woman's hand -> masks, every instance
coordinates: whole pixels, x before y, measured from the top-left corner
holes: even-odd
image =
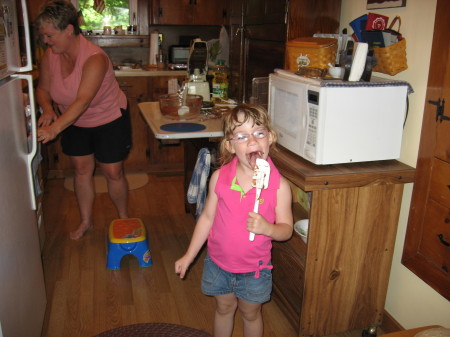
[[[54,128],[50,126],[43,126],[37,130],[37,140],[43,143],[44,144],[49,142],[55,139],[58,133],[55,130],[54,132]]]
[[[50,111],[44,111],[38,120],[37,125],[38,127],[47,126],[51,125],[54,121],[56,121],[58,117],[56,113],[52,110]]]

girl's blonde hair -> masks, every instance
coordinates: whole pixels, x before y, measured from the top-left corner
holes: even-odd
[[[276,134],[271,125],[269,116],[266,110],[262,106],[251,104],[240,104],[231,110],[225,113],[222,120],[222,127],[224,136],[219,145],[219,163],[221,166],[227,164],[233,159],[235,154],[228,151],[227,146],[227,142],[229,142],[233,136],[234,130],[245,123],[250,120],[253,121],[253,125],[263,126],[265,128],[273,135],[273,141],[270,147],[274,146],[277,138]]]

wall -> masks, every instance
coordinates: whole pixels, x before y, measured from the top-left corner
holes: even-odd
[[[408,69],[394,76],[385,75],[378,73],[373,74],[377,76],[408,81],[412,86],[415,92],[409,96],[410,102],[410,110],[405,127],[400,161],[414,167],[416,166],[428,76],[432,42],[436,4],[436,0],[407,0],[407,7],[371,10],[375,12],[393,18],[398,15],[402,18],[401,32],[407,41],[407,47]],[[422,326],[437,324],[450,328],[450,302],[440,295],[409,270],[401,264],[401,259],[408,218],[413,185],[408,183],[405,187],[404,192],[391,273],[385,309],[392,316],[406,329]],[[365,0],[342,0],[340,32],[345,27],[349,32],[353,32],[348,23],[359,16],[368,13]]]

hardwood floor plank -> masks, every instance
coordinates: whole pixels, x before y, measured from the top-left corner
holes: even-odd
[[[44,210],[46,233],[46,240],[43,252],[43,260],[48,302],[42,337],[90,337],[107,330],[124,325],[149,322],[162,322],[185,325],[212,333],[215,300],[202,294],[200,288],[205,250],[201,252],[191,267],[185,279],[181,281],[174,271],[174,262],[186,252],[196,222],[191,214],[186,214],[184,206],[183,176],[157,177],[149,174],[149,183],[141,188],[129,191],[129,216],[141,218],[146,227],[154,265],[141,269],[135,256],[126,256],[122,259],[120,270],[106,270],[106,237],[109,225],[117,215],[107,193],[97,194],[94,205],[94,227],[79,241],[71,241],[68,234],[77,227],[79,222],[78,208],[74,193],[65,189],[63,179],[48,180],[44,197]],[[263,306],[265,328],[264,337],[280,336],[293,337],[297,335],[275,303],[271,301]],[[232,337],[243,337],[241,317],[238,313],[235,318],[235,329]],[[332,337],[361,337],[361,331],[350,334],[332,335]]]

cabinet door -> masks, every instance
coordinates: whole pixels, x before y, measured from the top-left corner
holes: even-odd
[[[193,0],[173,0],[169,1],[165,0],[153,0],[153,23],[163,25],[191,25],[193,21],[193,3],[192,5]]]
[[[194,14],[194,24],[199,25],[219,25],[226,24],[229,16],[228,11],[228,1],[220,0],[192,0],[196,4],[193,6]]]
[[[221,0],[174,0],[170,1],[159,0],[155,0],[153,6],[153,24],[180,25],[221,25],[227,23],[228,15],[228,2]]]
[[[118,80],[120,88],[124,91],[127,97],[128,101],[131,120],[132,132],[132,148],[127,158],[124,163],[126,172],[135,172],[146,171],[149,160],[149,146],[148,142],[149,128],[139,111],[137,104],[147,100],[148,84],[148,77],[119,77]]]
[[[283,68],[285,51],[285,24],[271,24],[269,25],[259,25],[245,26],[244,33],[243,68],[244,75],[243,95],[242,99],[248,102],[252,94],[252,80],[256,77],[266,77],[273,72],[275,68]]]
[[[153,134],[149,130],[149,136],[148,140],[150,155],[150,164],[149,168],[150,172],[160,173],[175,172],[183,172],[183,164],[184,154],[183,149],[184,143],[178,140],[169,141],[165,140],[162,141],[155,138]],[[176,79],[180,85],[187,78],[184,76],[158,76],[158,77],[149,77],[149,94],[148,101],[158,101],[159,97],[168,93],[168,81],[171,79]]]
[[[286,16],[287,4],[285,0],[281,1],[265,0],[266,1],[256,0],[246,0],[244,7],[244,22],[247,24],[262,24],[281,23],[285,23]]]

